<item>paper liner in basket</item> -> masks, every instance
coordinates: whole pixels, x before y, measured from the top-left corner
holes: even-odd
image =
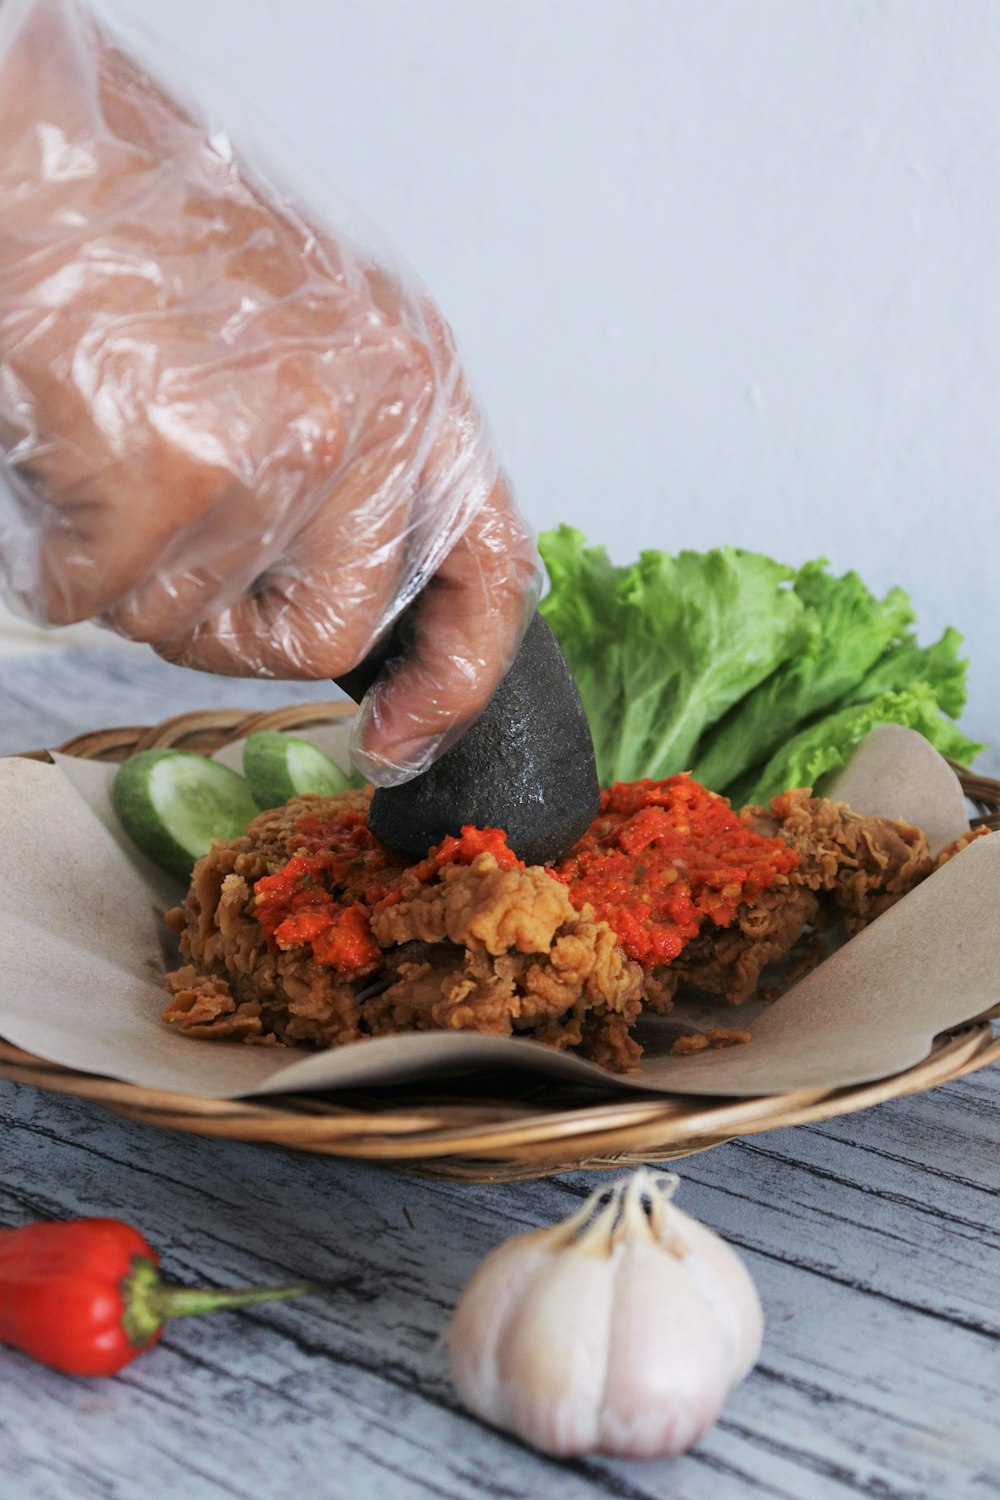
[[[562,1080],[681,1093],[754,1096],[802,1088],[837,1088],[896,1073],[926,1057],[936,1034],[984,1012],[1000,998],[1000,924],[994,919],[1000,883],[1000,834],[977,840],[775,1002],[748,1008],[715,1007],[715,1019],[750,1026],[751,1044],[682,1058],[668,1054],[678,1031],[673,1018],[642,1021],[644,1056],[640,1070],[624,1078],[535,1042],[452,1032],[404,1034],[315,1053],[186,1038],[162,1024],[164,969],[172,964],[161,914],[183,891],[140,856],[119,827],[109,798],[116,767],[58,755],[54,766],[20,759],[0,760],[0,952],[0,1035],[21,1048],[66,1067],[209,1099],[427,1078],[448,1071],[516,1065]],[[833,791],[861,811],[905,818],[924,827],[935,850],[967,828],[964,801],[955,775],[925,740],[907,729],[889,728],[870,735]],[[345,765],[347,726],[340,724],[309,736]],[[217,758],[239,767],[239,746],[229,746]]]

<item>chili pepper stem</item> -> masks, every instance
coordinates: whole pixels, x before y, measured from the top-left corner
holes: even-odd
[[[130,1271],[122,1283],[124,1310],[122,1324],[130,1341],[139,1347],[153,1339],[165,1320],[295,1297],[314,1289],[314,1283],[302,1283],[273,1287],[227,1289],[193,1288],[166,1285],[162,1281],[157,1267],[148,1258],[137,1255],[133,1259]]]

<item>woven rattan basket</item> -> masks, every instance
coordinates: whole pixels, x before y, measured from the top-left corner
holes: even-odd
[[[728,1100],[615,1091],[486,1077],[421,1086],[383,1087],[324,1095],[269,1096],[267,1102],[210,1100],[137,1086],[61,1067],[0,1042],[0,1076],[92,1101],[136,1121],[161,1127],[324,1154],[372,1160],[423,1175],[473,1181],[510,1180],[581,1168],[607,1168],[679,1157],[746,1135],[853,1112],[890,1099],[925,1091],[1000,1059],[1000,1040],[994,1040],[991,1020],[1000,1008],[939,1037],[928,1059],[886,1080],[832,1091],[811,1089],[775,1096]],[[192,712],[151,726],[113,728],[82,735],[59,747],[64,754],[117,762],[141,749],[173,747],[210,753],[263,728],[302,732],[351,711],[350,704],[322,702],[249,715],[233,710]],[[957,770],[982,822],[1000,827],[1000,783]],[[47,751],[33,751],[29,758],[48,759]]]

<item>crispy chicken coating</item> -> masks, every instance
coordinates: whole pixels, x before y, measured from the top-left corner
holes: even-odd
[[[757,990],[763,968],[837,922],[852,934],[878,916],[969,840],[963,837],[932,862],[923,833],[909,824],[868,817],[797,788],[740,814],[741,824],[766,838],[781,838],[797,855],[797,864],[738,907],[724,926],[708,920],[670,963],[641,964],[628,957],[613,927],[577,892],[545,867],[524,867],[497,842],[411,867],[372,840],[363,824],[368,792],[349,792],[335,798],[304,797],[258,816],[239,840],[219,841],[196,866],[185,904],[167,915],[186,963],[166,978],[171,997],[163,1018],[191,1037],[234,1038],[255,1044],[329,1046],[408,1031],[445,1030],[523,1037],[579,1052],[614,1072],[636,1067],[641,1050],[631,1033],[641,1008],[668,1013],[679,989],[696,989],[738,1006]],[[363,916],[368,959],[351,970],[338,956],[342,950],[301,939],[324,899]],[[674,1046],[680,1053],[747,1041],[748,1033],[717,1027]],[[297,862],[303,873],[269,928],[263,912],[275,880],[286,878]],[[333,828],[343,842],[327,848]]]
[[[167,915],[188,963],[166,977],[172,997],[163,1018],[191,1037],[239,1038],[250,1043],[340,1045],[372,1036],[427,1029],[472,1030],[499,1036],[522,1035],[559,1047],[579,1047],[603,1065],[622,1072],[638,1062],[639,1047],[629,1034],[641,1005],[641,969],[621,952],[611,929],[587,908],[575,909],[565,886],[540,867],[501,869],[492,853],[482,852],[469,864],[446,864],[429,883],[410,871],[401,878],[398,900],[371,914],[371,932],[385,954],[379,976],[348,977],[317,961],[305,945],[274,946],[255,915],[255,881],[281,871],[298,850],[304,815],[323,799],[302,798],[259,816],[240,839],[220,842],[197,864],[185,904]]]
[[[738,1005],[755,993],[762,970],[788,952],[810,926],[823,930],[840,921],[849,935],[857,932],[896,902],[934,869],[923,831],[907,823],[857,814],[846,805],[811,796],[808,789],[794,789],[773,798],[768,808],[749,806],[740,813],[743,823],[764,836],[780,836],[799,855],[799,864],[749,905],[742,903],[731,926],[720,932],[700,934],[668,969],[673,994],[681,986],[706,991]],[[654,995],[649,1001],[656,1010],[664,1007]]]

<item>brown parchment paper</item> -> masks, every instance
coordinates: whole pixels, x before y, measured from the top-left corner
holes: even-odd
[[[427,1078],[449,1071],[512,1065],[551,1076],[669,1092],[751,1096],[808,1087],[839,1087],[889,1075],[926,1057],[935,1034],[988,1010],[1000,997],[1000,834],[978,840],[777,1001],[745,1007],[712,1006],[712,1021],[752,1030],[751,1044],[682,1058],[667,1055],[679,1025],[705,1019],[696,1011],[642,1022],[642,1068],[625,1079],[537,1043],[459,1033],[424,1033],[379,1039],[318,1053],[187,1039],[161,1023],[164,969],[174,962],[161,915],[183,892],[136,851],[116,821],[109,795],[116,767],[59,756],[53,766],[17,759],[0,760],[0,1035],[22,1048],[62,1065],[139,1084],[214,1098]],[[938,848],[968,827],[964,799],[952,770],[919,735],[895,727],[869,736],[835,790],[859,809],[921,822]],[[337,725],[309,737],[346,765],[347,726]],[[240,746],[231,746],[217,758],[239,768]]]

